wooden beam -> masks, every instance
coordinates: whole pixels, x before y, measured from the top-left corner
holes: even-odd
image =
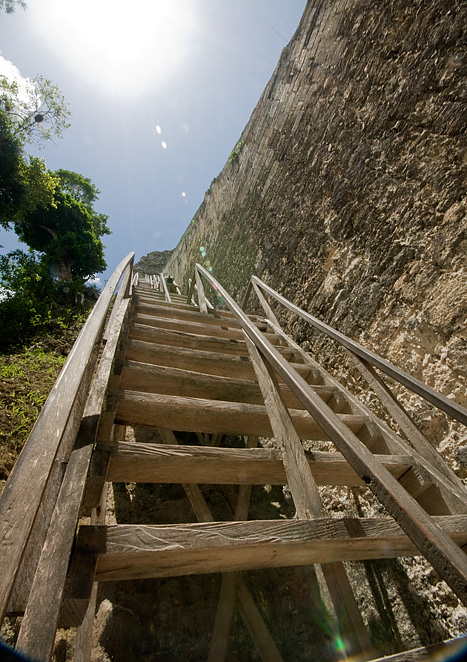
[[[197,289],[199,307],[201,313],[207,314],[208,307],[203,284],[199,274],[197,270],[195,270],[196,289]]]
[[[84,411],[75,446],[71,454],[51,521],[46,539],[35,575],[27,607],[22,622],[16,648],[33,658],[48,660],[52,652],[71,551],[92,452],[96,440],[100,414],[119,334],[130,300],[117,297],[118,312],[113,317],[113,324],[93,381]]]
[[[200,309],[196,306],[184,303],[174,302],[170,302],[170,303],[166,300],[161,300],[158,295],[147,292],[141,293],[137,292],[134,298],[135,304],[138,306],[148,306],[164,304],[166,306],[173,307],[174,310],[192,310],[196,311]]]
[[[111,452],[107,479],[113,482],[162,483],[235,484],[284,485],[287,481],[280,450],[267,448],[246,449],[183,445],[162,445],[150,443],[122,442],[100,442],[98,447]],[[348,486],[361,486],[365,484],[339,452],[309,451],[304,454],[317,485]],[[397,478],[401,478],[414,464],[409,456],[379,456],[379,461]]]
[[[83,553],[98,554],[96,580],[105,581],[226,572],[331,562],[391,558],[402,556],[418,556],[420,552],[395,521],[389,518],[319,518],[314,520],[260,520],[244,522],[226,522],[156,526],[146,525],[82,526],[79,531],[77,549]],[[436,524],[459,546],[467,544],[467,515],[433,517]]]
[[[174,429],[180,431],[217,433],[260,436],[270,437],[274,435],[264,406],[202,399],[151,394],[129,391],[122,391],[117,394],[118,400],[115,422],[127,425],[144,425],[159,428]],[[294,425],[301,439],[317,439],[322,440],[328,438],[307,411],[291,410],[291,415]],[[347,429],[358,432],[366,420],[362,415],[342,414],[337,417]]]
[[[172,346],[183,347],[205,351],[210,351],[238,355],[246,355],[247,351],[243,340],[238,340],[234,338],[219,338],[209,335],[157,328],[137,323],[133,323],[128,334],[130,339],[140,340]],[[278,344],[280,339],[274,334],[267,334],[270,341],[274,344]]]
[[[291,416],[281,396],[280,388],[274,373],[246,334],[245,339],[264,399],[274,436],[282,451],[283,461],[288,483],[299,518],[305,520],[325,516],[326,512],[322,503],[318,488],[299,437],[294,427]],[[363,660],[371,656],[373,649],[343,564],[339,562],[322,564],[317,571],[326,607],[319,605],[323,610],[323,617],[327,616],[328,609],[333,607],[337,618],[338,628],[348,656],[357,656]],[[326,588],[329,595],[332,607],[327,599]]]
[[[249,359],[246,355],[242,356],[170,346],[145,341],[129,340],[124,345],[126,359],[138,362],[196,371],[197,372],[241,379],[254,379],[254,372]],[[298,363],[293,365],[305,379],[314,374],[311,368]]]
[[[465,659],[467,651],[467,636],[462,636],[455,639],[447,640],[439,643],[405,651],[397,654],[381,657],[373,660],[370,662],[438,662],[443,661],[460,662]]]
[[[181,396],[220,400],[253,404],[264,404],[263,397],[257,383],[252,380],[242,380],[231,377],[225,377],[164,366],[160,366],[125,360],[117,363],[114,370],[118,370],[121,377],[119,388],[123,390],[141,391],[149,393],[172,394]],[[282,396],[290,408],[303,409],[302,405],[286,386],[282,386],[281,390]],[[315,386],[314,389],[327,403],[336,391],[334,387]]]
[[[193,308],[189,309],[174,309],[171,305],[170,307],[161,302],[160,304],[156,302],[152,305],[151,304],[139,303],[136,301],[134,307],[135,315],[145,317],[155,317],[181,321],[185,321],[199,323],[210,326],[219,327],[223,326],[232,329],[240,329],[240,326],[235,318],[221,316],[218,311],[214,311],[210,312],[206,315]],[[264,326],[265,322],[258,321],[257,323]]]
[[[176,319],[151,315],[136,314],[133,319],[136,323],[156,328],[171,330],[182,331],[223,338],[231,338],[243,340],[243,333],[241,328],[233,328],[230,326],[219,324],[214,325],[205,323],[205,317],[201,320],[193,321],[185,319]]]
[[[109,305],[124,269],[130,267],[133,257],[132,252],[119,265],[112,275],[81,332],[43,408],[23,450],[6,484],[0,500],[0,568],[0,623],[6,610],[11,590],[55,460],[60,453],[59,449],[63,442],[64,435],[69,434],[70,439],[74,440],[84,406]],[[33,471],[35,480],[30,480]]]

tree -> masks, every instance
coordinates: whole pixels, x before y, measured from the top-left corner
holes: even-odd
[[[6,228],[13,222],[39,206],[43,207],[54,204],[54,191],[60,180],[47,169],[44,159],[37,157],[25,157],[21,142],[11,131],[11,123],[7,114],[0,110],[0,225]]]
[[[18,138],[24,143],[36,144],[40,146],[45,141],[62,136],[63,131],[70,126],[68,120],[71,114],[68,105],[58,87],[49,80],[41,76],[23,81],[11,80],[1,74],[0,79],[0,109],[6,113],[11,123],[11,132],[14,137]]]
[[[7,227],[9,222],[18,213],[27,191],[22,171],[23,156],[22,149],[22,145],[19,139],[12,134],[10,130],[10,123],[6,114],[0,111],[0,223],[3,227]]]
[[[25,252],[17,250],[0,257],[0,352],[11,351],[28,343],[32,337],[51,337],[58,331],[62,333],[66,329],[90,307],[95,300],[96,292],[94,286],[85,286],[84,291],[85,297],[73,282],[71,285],[51,277],[45,256],[33,251]]]
[[[22,0],[0,0],[0,10],[3,10],[7,12],[5,13],[11,13],[15,11],[16,5],[17,5],[23,9],[26,9],[26,3]]]
[[[59,184],[55,190],[52,204],[45,206],[38,206],[13,223],[14,227],[20,239],[33,249],[43,252],[51,274],[55,277],[70,282],[84,283],[88,278],[104,270],[106,266],[101,236],[110,233],[107,223],[107,216],[94,211],[91,202],[80,201],[83,195],[81,189],[69,194],[70,186]],[[62,170],[58,177],[59,181],[78,181],[82,176]],[[91,188],[97,195],[97,190],[87,178],[82,178]]]
[[[0,337],[0,351],[5,351],[16,344],[24,342],[33,334],[52,324],[57,317],[57,305],[63,293],[59,292],[56,284],[48,277],[47,268],[40,256],[32,251],[26,253],[20,250],[16,250],[4,256],[0,256],[0,323],[2,330]]]

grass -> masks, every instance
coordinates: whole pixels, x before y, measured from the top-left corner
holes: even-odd
[[[57,377],[66,360],[69,351],[86,317],[86,313],[72,325],[54,337],[40,338],[35,339],[34,344],[26,349],[18,350],[11,354],[0,354],[0,492],[18,457]]]

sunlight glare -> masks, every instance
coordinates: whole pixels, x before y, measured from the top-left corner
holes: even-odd
[[[82,77],[111,92],[139,95],[173,72],[187,56],[191,29],[193,25],[192,0],[143,0],[131,6],[121,0],[42,0],[34,6],[37,13],[35,21],[38,30],[48,35],[49,42],[59,57],[68,60]]]

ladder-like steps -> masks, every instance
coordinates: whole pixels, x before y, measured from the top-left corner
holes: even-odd
[[[222,353],[176,346],[131,339],[120,343],[120,350],[125,353],[126,358],[133,361],[151,364],[171,366],[211,374],[223,376],[230,376],[240,379],[254,379],[254,371],[248,356]],[[298,363],[292,364],[305,379],[315,378],[320,379],[320,375],[311,367]],[[283,351],[284,355],[292,356],[293,352]]]
[[[138,313],[133,316],[132,322],[143,325],[170,330],[181,331],[187,331],[204,335],[209,334],[216,337],[233,338],[240,340],[244,340],[244,334],[241,328],[223,324],[205,324],[204,321],[193,321],[185,318],[177,320],[165,317],[153,316]],[[264,322],[256,325],[263,332],[267,332],[267,326]],[[277,338],[276,334],[267,334],[267,337]]]
[[[250,435],[264,437],[274,437],[266,408],[262,405],[255,405],[233,402],[148,393],[126,390],[111,393],[111,399],[116,401],[115,421],[121,425],[140,425],[189,432],[221,433],[235,435]],[[307,411],[291,409],[290,414],[294,425],[300,438],[306,440],[325,440],[329,438]],[[356,435],[368,419],[360,414],[338,414],[341,421]]]
[[[205,398],[251,404],[264,404],[262,393],[256,382],[252,380],[240,379],[225,377],[181,369],[135,362],[125,360],[118,363],[121,376],[119,385],[121,390],[128,390],[200,398]],[[286,405],[296,409],[304,408],[287,386],[283,385],[281,391]],[[314,389],[325,402],[329,402],[337,390],[331,386],[316,386]]]
[[[170,304],[164,302],[158,303],[147,304],[135,303],[133,306],[133,315],[146,315],[150,317],[162,317],[170,319],[181,319],[189,321],[199,322],[207,325],[220,326],[226,326],[230,328],[240,329],[241,328],[237,320],[231,315],[226,315],[224,311],[219,311],[215,310],[205,314],[200,312],[198,308],[193,306],[182,309],[175,308]],[[266,323],[263,318],[252,315],[248,319],[264,328]]]
[[[222,353],[243,355],[247,356],[248,352],[244,341],[233,338],[221,338],[211,335],[204,335],[187,331],[177,331],[134,323],[129,330],[128,338],[131,339],[190,348],[198,350]],[[282,340],[274,334],[267,334],[268,340],[274,344],[279,345]]]
[[[419,551],[394,520],[387,518],[335,518],[325,517],[312,520],[264,520],[155,526],[149,525],[81,526],[78,537],[77,551],[97,555],[96,581],[110,581],[235,571],[331,563],[329,562],[381,559],[418,555]],[[433,517],[436,523],[459,546],[467,544],[467,515]]]
[[[271,448],[222,448],[207,446],[175,445],[129,442],[103,442],[99,445],[102,450],[110,452],[110,460],[106,479],[113,482],[154,483],[175,483],[268,485],[285,485],[287,481],[280,450]],[[364,483],[339,452],[314,451],[305,453],[311,470],[318,485],[362,487]],[[408,473],[414,464],[409,456],[388,456],[379,456],[380,461],[397,480]]]

